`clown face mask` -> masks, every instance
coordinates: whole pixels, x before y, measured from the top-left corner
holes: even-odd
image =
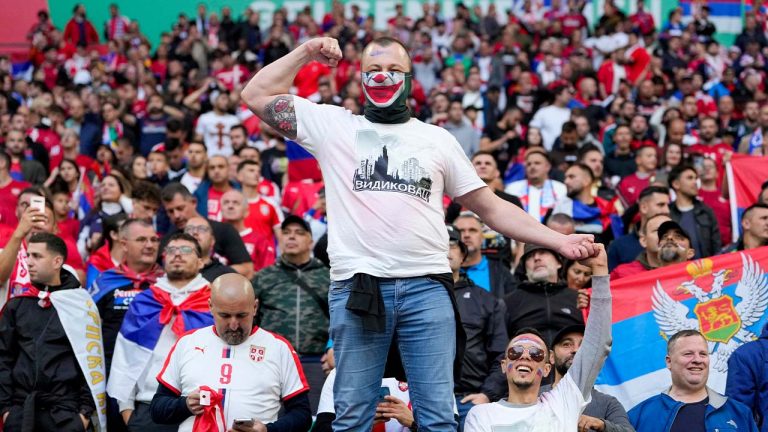
[[[406,103],[411,87],[411,74],[400,72],[362,72],[362,79],[363,91],[366,98],[365,117],[372,121],[379,123],[402,123],[408,121],[410,114]]]

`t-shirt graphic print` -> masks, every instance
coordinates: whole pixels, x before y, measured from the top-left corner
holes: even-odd
[[[356,150],[360,165],[355,171],[353,182],[353,191],[377,191],[402,193],[416,197],[424,201],[429,202],[432,186],[432,181],[426,169],[420,165],[418,159],[410,155],[406,147],[393,135],[381,135],[375,131],[370,130],[358,130],[356,138]]]

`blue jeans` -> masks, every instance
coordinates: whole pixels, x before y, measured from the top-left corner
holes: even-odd
[[[352,280],[332,282],[329,293],[330,321],[337,372],[334,388],[334,404],[336,415],[333,425],[333,432],[371,430],[386,360],[392,339],[396,338],[407,377],[414,415],[420,431],[456,431],[457,424],[454,418],[453,363],[455,352],[455,322],[453,309],[448,293],[443,285],[423,277],[403,279],[381,279],[380,288],[386,312],[386,327],[384,332],[364,331],[360,317],[345,308],[352,285]]]
[[[463,432],[465,420],[468,413],[471,408],[475,406],[471,401],[466,403],[461,403],[461,401],[466,395],[461,395],[455,397],[456,404],[458,412],[459,418],[459,423],[458,432]]]

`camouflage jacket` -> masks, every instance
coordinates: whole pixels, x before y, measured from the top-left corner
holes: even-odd
[[[258,324],[266,329],[277,333],[287,338],[299,354],[318,355],[324,352],[329,335],[328,305],[327,300],[330,281],[329,269],[313,257],[308,264],[298,267],[281,258],[278,262],[259,271],[253,279],[253,287],[259,302]]]

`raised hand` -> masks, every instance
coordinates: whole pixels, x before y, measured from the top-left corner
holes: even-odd
[[[329,37],[322,37],[309,40],[304,44],[310,56],[311,60],[314,60],[331,67],[336,67],[339,61],[342,57],[342,51],[337,40]]]

